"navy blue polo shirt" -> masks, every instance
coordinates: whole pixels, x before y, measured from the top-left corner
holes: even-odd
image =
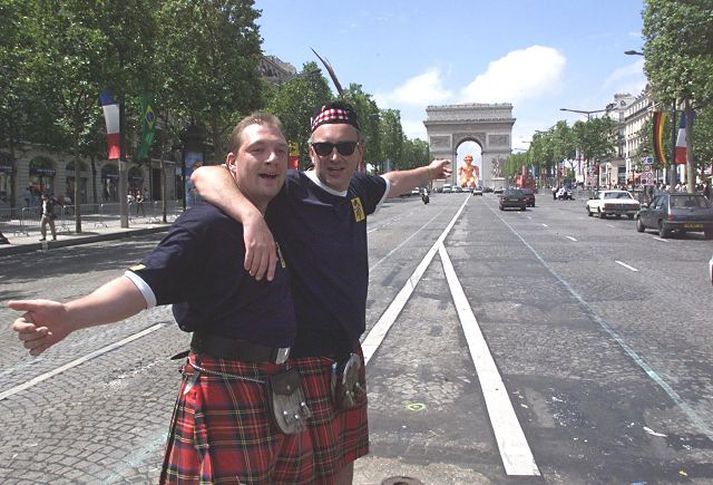
[[[293,296],[298,323],[297,338],[291,354],[295,356],[341,354],[352,350],[352,345],[365,330],[365,311],[369,276],[367,242],[367,216],[375,211],[387,189],[387,181],[381,177],[354,173],[346,196],[335,195],[323,189],[302,172],[290,171],[285,185],[279,195],[270,203],[267,213],[267,220],[282,248],[290,269]]]
[[[199,330],[216,335],[242,339],[272,347],[287,347],[293,344],[296,331],[296,324],[288,274],[284,260],[280,254],[275,277],[272,282],[255,280],[243,268],[245,250],[242,226],[212,205],[200,203],[184,213],[173,225],[167,235],[150,254],[143,259],[142,264],[132,267],[127,275],[132,281],[137,276],[147,284],[158,305],[174,304],[173,311],[180,329],[189,332]],[[137,281],[139,288],[146,297],[146,292]]]

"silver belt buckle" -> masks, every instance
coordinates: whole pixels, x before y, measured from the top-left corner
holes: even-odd
[[[288,359],[290,351],[290,347],[286,347],[282,348],[278,348],[277,351],[275,359],[275,364],[281,364],[285,363]]]

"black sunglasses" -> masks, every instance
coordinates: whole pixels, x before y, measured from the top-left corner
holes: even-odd
[[[330,155],[335,147],[340,155],[345,156],[349,156],[353,154],[358,143],[353,141],[349,141],[345,142],[337,142],[339,143],[324,142],[312,143],[311,145],[317,154],[322,157]]]

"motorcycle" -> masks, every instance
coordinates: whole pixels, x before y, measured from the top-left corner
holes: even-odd
[[[428,204],[430,201],[430,197],[428,191],[429,190],[423,189],[421,193],[421,197],[422,201],[424,204]]]

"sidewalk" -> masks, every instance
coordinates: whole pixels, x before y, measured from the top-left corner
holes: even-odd
[[[121,228],[119,216],[104,217],[100,223],[95,222],[91,215],[82,218],[82,234],[74,232],[75,225],[74,220],[57,222],[57,241],[52,241],[49,227],[47,227],[47,241],[38,241],[41,237],[38,225],[30,227],[20,225],[19,221],[13,220],[0,223],[0,231],[12,244],[0,244],[0,258],[7,255],[26,253],[41,250],[50,250],[63,247],[142,235],[167,231],[176,215],[170,214],[166,224],[154,217],[147,217],[129,218],[129,228]]]

